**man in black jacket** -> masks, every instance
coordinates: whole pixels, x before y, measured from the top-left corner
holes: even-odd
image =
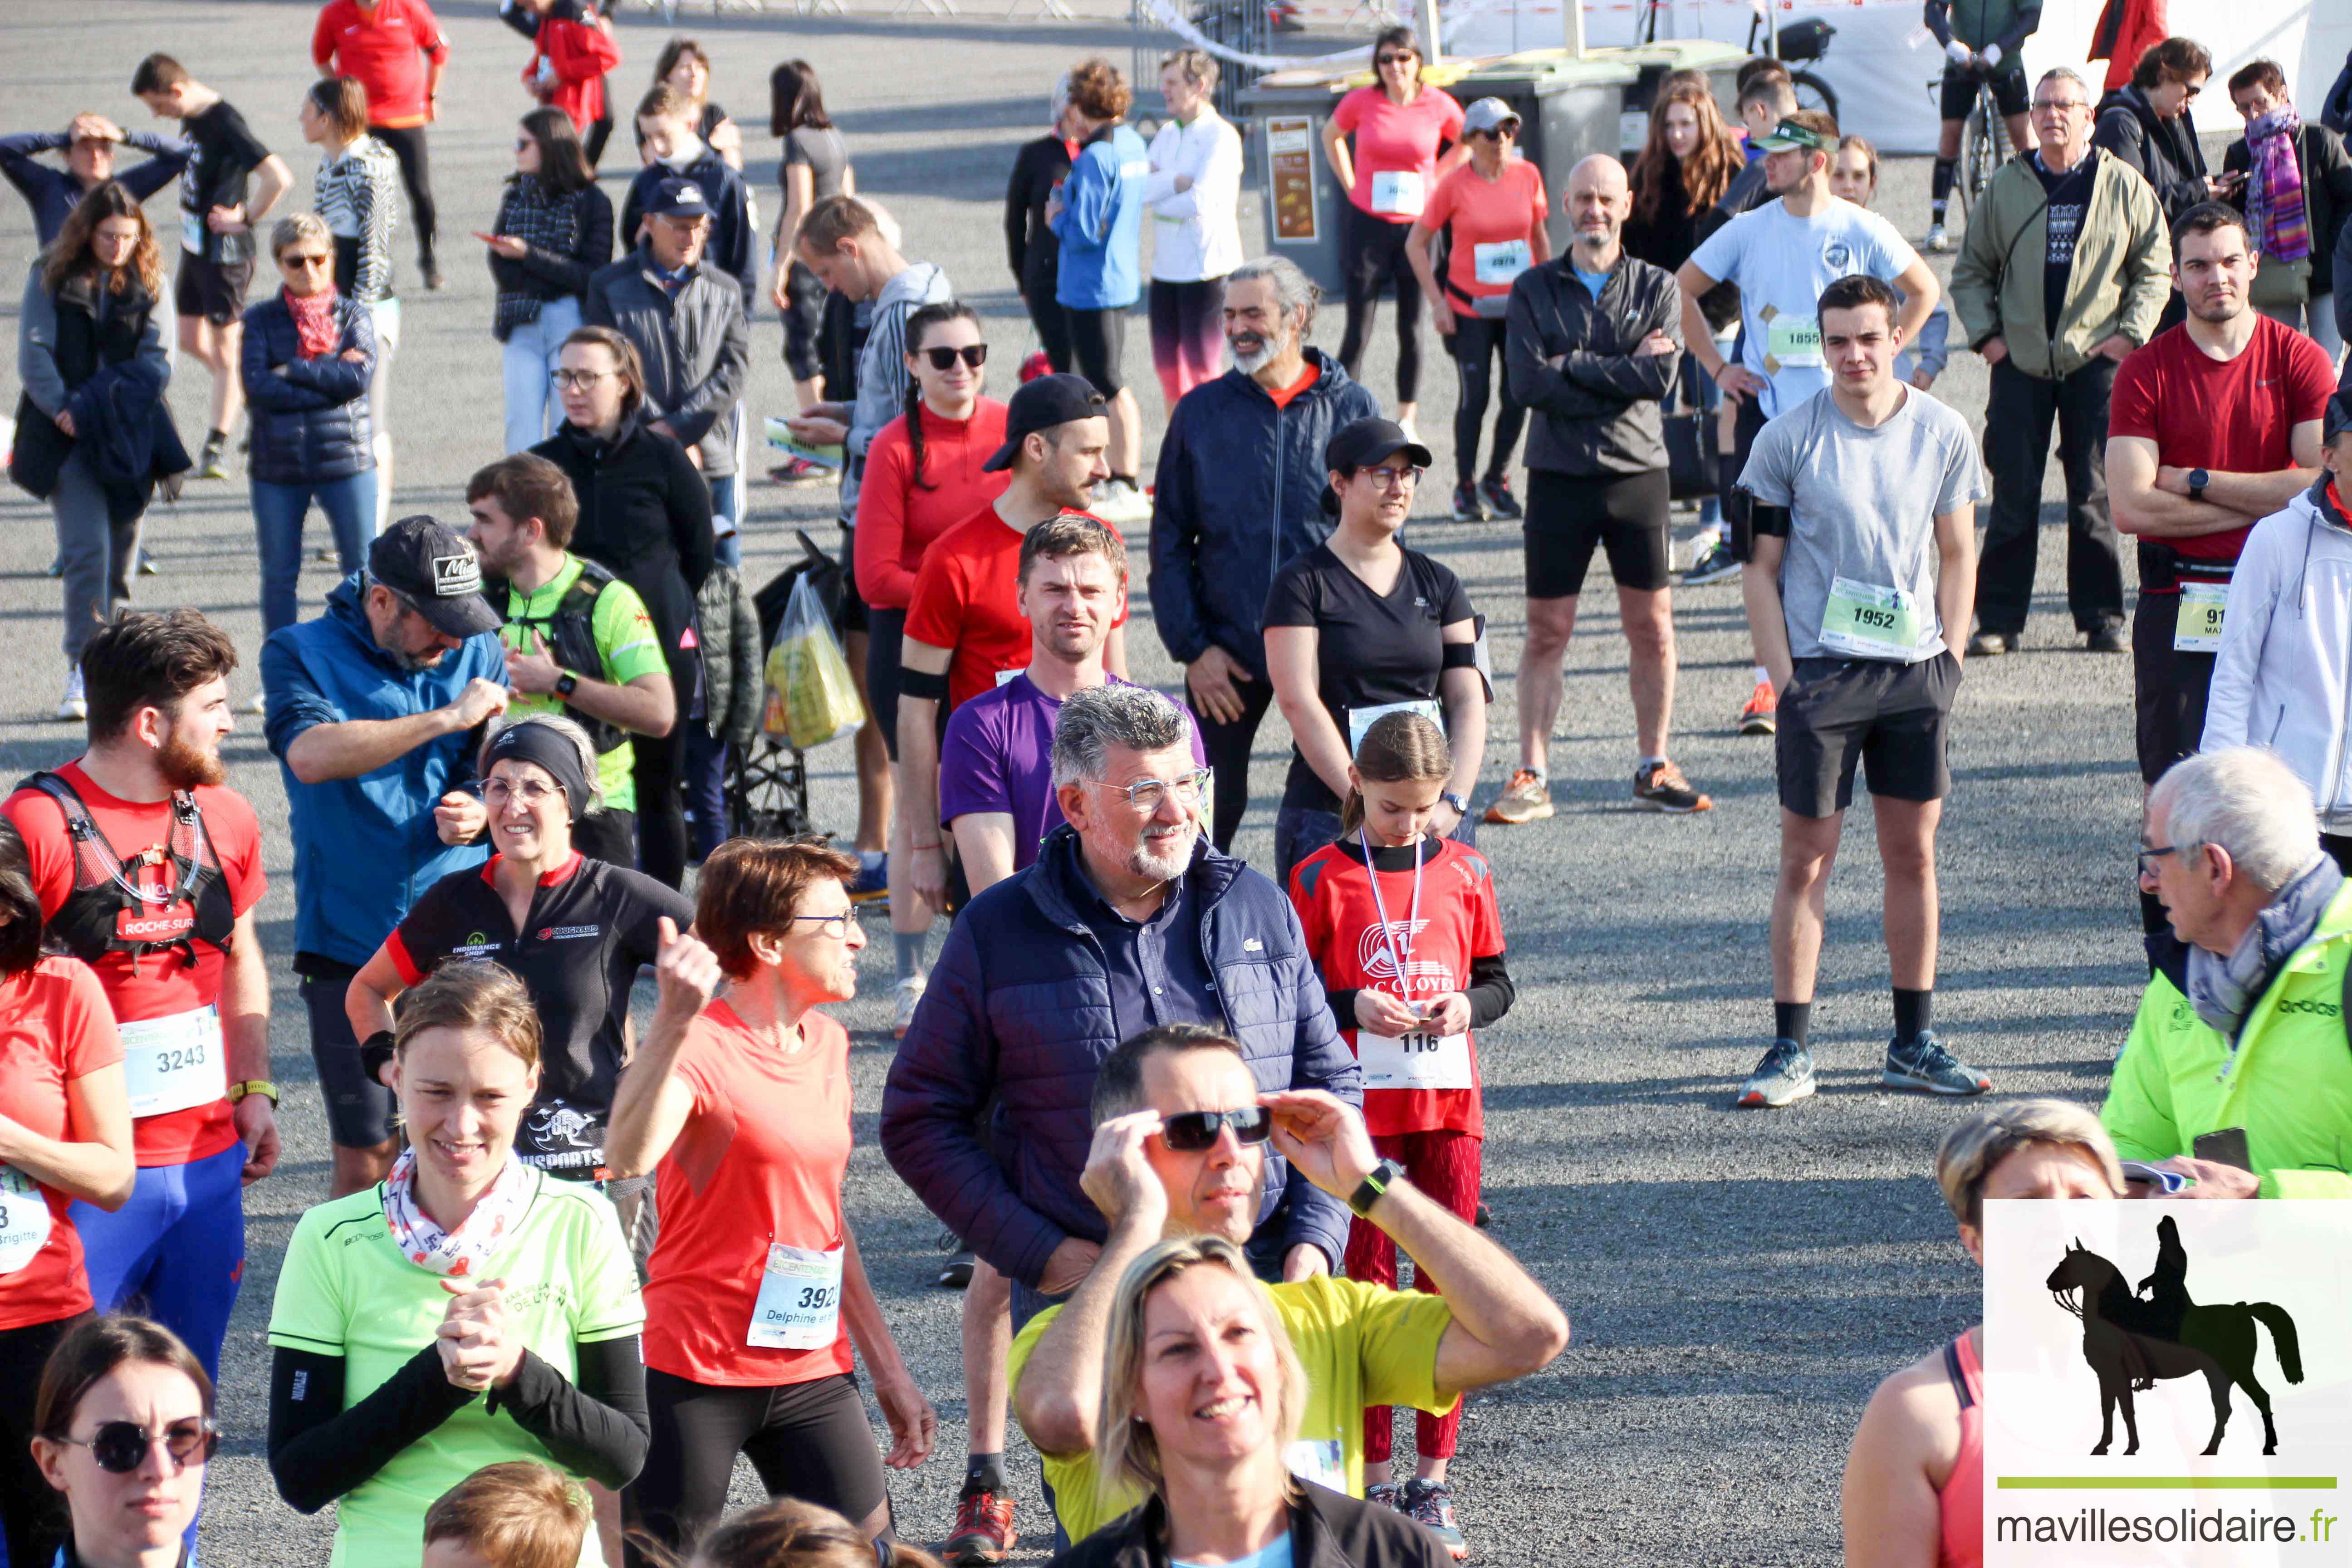
[[[1670,495],[1660,402],[1673,391],[1680,363],[1681,298],[1674,275],[1625,253],[1620,237],[1633,205],[1627,174],[1617,159],[1594,153],[1571,170],[1563,200],[1575,233],[1568,255],[1522,272],[1512,287],[1507,319],[1506,370],[1512,397],[1536,415],[1528,438],[1529,487],[1524,531],[1528,625],[1518,672],[1520,766],[1486,816],[1490,823],[1520,823],[1553,815],[1547,777],[1548,742],[1562,697],[1562,667],[1587,570],[1596,548],[1606,549],[1625,631],[1639,752],[1633,794],[1645,806],[1676,815],[1707,811],[1712,800],[1693,789],[1665,753],[1677,664],[1671,609]]]
[[[641,220],[650,216],[658,187],[675,177],[691,181],[701,190],[715,224],[707,247],[715,266],[740,282],[747,312],[759,299],[759,269],[747,187],[740,174],[701,140],[696,130],[694,112],[675,88],[658,82],[637,105],[637,122],[651,160],[634,178],[623,204],[618,232],[623,246],[638,243]]]

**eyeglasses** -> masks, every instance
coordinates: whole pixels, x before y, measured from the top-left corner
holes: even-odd
[[[1376,65],[1383,67],[1393,65],[1409,65],[1416,62],[1418,56],[1409,53],[1391,53],[1376,56]]]
[[[1172,788],[1179,800],[1188,805],[1197,804],[1206,792],[1213,777],[1213,770],[1201,767],[1168,782],[1148,779],[1123,785],[1091,780],[1084,781],[1092,786],[1124,795],[1131,805],[1147,815],[1156,813]]]
[[[835,938],[845,938],[849,929],[854,927],[862,931],[862,924],[854,910],[837,914],[819,916],[812,915],[796,915],[788,917],[787,923],[808,921],[818,923],[823,929],[820,934]]]
[[[1419,467],[1394,468],[1384,467],[1371,467],[1358,469],[1360,476],[1366,478],[1377,488],[1383,489],[1406,489],[1415,488],[1426,471]]]
[[[119,1475],[133,1473],[141,1467],[153,1446],[160,1441],[175,1465],[183,1468],[209,1461],[216,1451],[219,1439],[218,1427],[210,1417],[175,1421],[160,1435],[152,1435],[146,1427],[126,1420],[101,1424],[89,1439],[64,1438],[68,1445],[89,1447],[95,1463],[104,1471]]]
[[[935,372],[944,373],[950,370],[959,357],[967,367],[977,370],[985,363],[989,348],[984,342],[960,347],[929,347],[920,351]]]
[[[2051,111],[2061,112],[2088,106],[2087,100],[2070,99],[2062,100],[2035,100],[2031,107],[2036,112]]]
[[[322,253],[289,253],[278,257],[278,264],[286,269],[301,268],[306,269],[331,267],[332,263],[332,257]]]
[[[2155,862],[2165,857],[2180,853],[2195,846],[2164,845],[2141,847],[2137,853],[2138,873],[2143,877],[2153,878],[2158,875]]]
[[[479,787],[486,803],[493,808],[501,808],[518,797],[527,808],[536,808],[551,797],[563,795],[561,789],[533,781],[524,781],[519,784],[495,778],[479,782]]]
[[[1185,1112],[1164,1118],[1161,1135],[1168,1149],[1184,1153],[1206,1151],[1216,1143],[1223,1128],[1232,1127],[1237,1142],[1246,1146],[1266,1142],[1272,1129],[1271,1116],[1264,1108],[1255,1106],[1230,1110]]]
[[[606,372],[558,370],[551,373],[550,381],[558,391],[586,391],[603,379],[621,374],[618,371]]]

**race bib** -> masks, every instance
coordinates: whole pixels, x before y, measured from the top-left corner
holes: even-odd
[[[1025,666],[1019,668],[1003,669],[996,671],[993,679],[994,685],[1000,687],[1025,672]]]
[[[2179,585],[2179,602],[2173,645],[2174,650],[2211,654],[2220,649],[2225,617],[2228,584],[2224,583],[2183,580]]]
[[[34,1179],[10,1165],[0,1163],[0,1278],[13,1274],[26,1268],[47,1244],[51,1235],[52,1216],[46,1196]]]
[[[1769,320],[1767,329],[1768,363],[1773,371],[1793,367],[1821,367],[1823,363],[1821,330],[1817,317],[1776,314]]]
[[[1350,755],[1360,749],[1364,734],[1373,723],[1385,715],[1394,712],[1413,712],[1423,716],[1443,729],[1444,721],[1441,703],[1434,699],[1409,700],[1364,708],[1346,709]]]
[[[203,215],[182,211],[182,244],[185,251],[201,255],[205,248],[206,231]]]
[[[1286,1449],[1284,1457],[1286,1468],[1297,1478],[1344,1494],[1349,1492],[1344,1447],[1340,1439],[1301,1439],[1294,1440]]]
[[[1374,213],[1402,216],[1418,216],[1425,206],[1425,187],[1423,174],[1416,169],[1374,173],[1371,178],[1371,209]]]
[[[818,1349],[832,1345],[837,1338],[844,1248],[818,1251],[772,1242],[746,1342],[754,1348]]]
[[[1917,596],[1895,588],[1834,576],[1817,639],[1825,649],[1856,658],[1906,662],[1923,641]]]
[[[1358,1050],[1364,1089],[1471,1089],[1474,1085],[1467,1033],[1441,1036],[1419,1032],[1398,1037],[1381,1037],[1364,1029],[1358,1034]]]
[[[1523,237],[1509,240],[1477,244],[1473,247],[1474,274],[1475,281],[1482,285],[1507,286],[1531,263],[1528,241]]]
[[[123,1023],[120,1026],[131,1111],[136,1119],[211,1104],[225,1094],[226,1087],[225,1055],[217,1009],[208,1006],[164,1017]]]

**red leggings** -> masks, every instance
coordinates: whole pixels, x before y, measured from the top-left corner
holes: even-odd
[[[1482,1138],[1455,1131],[1430,1131],[1372,1138],[1376,1152],[1402,1165],[1414,1186],[1465,1221],[1473,1221],[1480,1197]],[[1376,1226],[1360,1219],[1352,1222],[1344,1265],[1348,1278],[1394,1288],[1400,1276],[1394,1242]],[[1443,1417],[1416,1411],[1416,1448],[1421,1458],[1450,1458],[1455,1451],[1460,1417],[1460,1405]],[[1365,1408],[1364,1461],[1367,1467],[1388,1464],[1391,1452],[1391,1409],[1384,1405]],[[1414,1288],[1436,1294],[1435,1284],[1416,1267]]]

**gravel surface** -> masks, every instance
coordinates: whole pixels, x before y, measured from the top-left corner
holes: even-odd
[[[1570,655],[1569,694],[1551,753],[1558,818],[1484,835],[1496,869],[1521,999],[1484,1041],[1493,1234],[1520,1255],[1571,1312],[1575,1346],[1542,1376],[1472,1401],[1455,1474],[1462,1520],[1481,1562],[1824,1563],[1838,1555],[1837,1482],[1852,1426],[1875,1381],[1974,1320],[1978,1288],[1927,1172],[1937,1140],[1963,1109],[1880,1090],[1875,1068],[1890,1023],[1867,813],[1834,889],[1815,1029],[1822,1093],[1778,1115],[1732,1113],[1727,1100],[1769,1034],[1766,924],[1778,841],[1769,743],[1728,733],[1751,665],[1736,583],[1682,595],[1678,759],[1717,809],[1675,820],[1633,808],[1631,715],[1613,602],[1597,595]],[[2097,1099],[2141,976],[2128,855],[2136,826],[2126,660],[2084,654],[2063,605],[2063,524],[2055,506],[2025,653],[1970,667],[1956,724],[1945,847],[1941,1031],[2006,1094]],[[1002,395],[1028,331],[1003,264],[999,203],[1014,146],[1042,130],[1044,95],[1059,69],[1091,51],[1126,61],[1130,34],[1104,0],[1074,23],[961,16],[689,17],[718,61],[714,94],[742,121],[764,226],[774,215],[776,142],[765,134],[765,73],[782,57],[814,60],[853,151],[860,184],[904,221],[910,256],[942,261],[985,317]],[[487,271],[468,231],[489,222],[508,161],[524,47],[480,0],[447,0],[441,13],[457,51],[433,147],[449,288],[424,294],[401,239],[406,338],[392,384],[399,507],[462,521],[465,476],[498,453],[500,399]],[[279,775],[248,721],[226,748],[268,836],[261,935],[271,955],[286,1159],[249,1196],[249,1262],[224,1372],[226,1442],[214,1469],[202,1553],[213,1564],[324,1563],[331,1521],[293,1514],[265,1473],[266,1318],[283,1246],[299,1212],[325,1196],[328,1147],[289,960],[294,876]],[[76,5],[0,5],[8,129],[60,124],[81,108],[146,124],[126,85],[137,58],[160,47],[228,95],[294,168],[303,199],[316,162],[294,126],[314,7],[304,0],[88,0]],[[854,1033],[858,1127],[847,1202],[899,1342],[942,1418],[939,1458],[894,1486],[904,1531],[936,1539],[950,1521],[964,1435],[954,1295],[931,1288],[938,1229],[879,1158],[872,1120],[889,1057],[887,942],[866,963],[869,995],[839,1009]],[[47,510],[15,490],[0,494],[0,608],[21,661],[0,702],[0,759],[12,777],[78,754],[77,731],[47,719],[62,679]],[[243,485],[210,482],[150,516],[149,542],[165,574],[138,584],[142,604],[194,604],[232,629],[248,656],[236,694],[255,688],[256,567]],[[1499,689],[1481,805],[1515,765],[1512,679],[1524,618],[1515,531],[1430,517],[1411,537],[1457,570],[1493,625]],[[832,546],[830,493],[756,486],[748,565],[761,582],[793,554],[795,525]],[[1261,737],[1255,806],[1236,849],[1265,865],[1286,737],[1276,716]],[[811,757],[819,824],[844,830],[856,819],[845,746]],[[791,411],[773,312],[756,324],[755,408]],[[639,91],[665,31],[635,10],[622,27],[621,102]],[[1454,377],[1433,349],[1421,423],[1445,474]],[[1925,227],[1925,162],[1889,163],[1889,215],[1915,238]],[[1161,413],[1142,322],[1130,332],[1127,370],[1155,428]],[[1984,371],[1964,353],[1936,393],[1980,418]],[[1137,676],[1172,689],[1177,677],[1137,605]],[[192,447],[204,430],[202,375],[184,364],[173,397]],[[33,246],[22,204],[0,200],[0,255],[21,266]],[[1014,1444],[1024,1525],[1043,1524],[1033,1458]],[[1392,341],[1377,334],[1367,379],[1392,393]],[[312,614],[332,569],[313,563],[303,593]],[[1314,335],[1337,342],[1336,305]]]

